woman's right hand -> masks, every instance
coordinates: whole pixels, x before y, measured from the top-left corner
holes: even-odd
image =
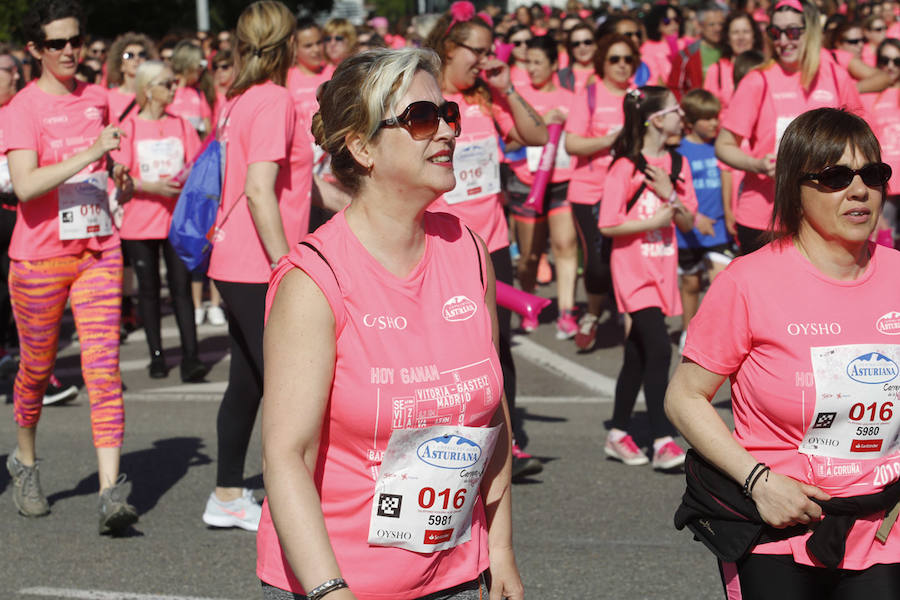
[[[660,204],[653,216],[649,221],[650,225],[652,225],[651,229],[657,229],[665,227],[671,224],[676,213],[676,207],[671,203],[666,202]]]
[[[769,470],[759,480],[753,488],[751,495],[764,521],[775,528],[783,528],[798,524],[807,524],[821,519],[822,515],[821,507],[810,499],[828,500],[832,497],[817,487],[802,483],[794,479]]]
[[[776,155],[772,153],[768,153],[764,157],[757,159],[757,166],[755,172],[759,174],[765,175],[771,178],[775,178],[776,164]]]
[[[114,125],[107,125],[101,132],[90,148],[97,154],[97,160],[110,151],[119,149],[121,138],[126,135],[123,131]]]
[[[178,197],[181,192],[181,188],[177,181],[170,179],[161,179],[154,182],[141,182],[141,189],[148,193],[168,197]]]

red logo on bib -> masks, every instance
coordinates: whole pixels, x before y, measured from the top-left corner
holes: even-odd
[[[882,448],[883,441],[881,438],[876,440],[853,440],[850,447],[850,452],[879,452]]]
[[[444,543],[450,541],[454,530],[452,527],[451,529],[441,530],[425,530],[423,543],[425,544],[434,545]]]

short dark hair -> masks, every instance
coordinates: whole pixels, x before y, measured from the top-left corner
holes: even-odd
[[[542,51],[548,59],[550,63],[557,63],[558,59],[558,45],[555,39],[550,35],[544,35],[542,36],[534,37],[526,42],[526,49],[537,49]]]
[[[803,113],[791,122],[781,139],[776,160],[774,211],[770,227],[771,239],[794,237],[799,231],[803,217],[801,202],[801,184],[803,174],[817,172],[836,163],[848,148],[862,156],[868,163],[881,162],[881,154],[878,140],[865,120],[843,109],[829,108],[820,108]],[[882,188],[882,203],[886,191]]]
[[[46,34],[43,27],[51,22],[67,18],[74,18],[78,21],[80,29],[83,33],[84,25],[84,18],[81,4],[76,0],[34,0],[22,21],[22,30],[26,41],[38,44],[46,40]]]

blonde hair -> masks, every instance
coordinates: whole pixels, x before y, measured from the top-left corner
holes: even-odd
[[[149,100],[148,96],[146,93],[149,84],[155,79],[164,71],[170,69],[167,65],[160,61],[146,61],[138,67],[135,77],[135,98],[139,107],[143,109]]]
[[[186,40],[182,40],[174,47],[173,54],[171,58],[171,67],[174,74],[181,75],[200,67],[204,58],[203,50],[190,41]]]
[[[292,40],[296,24],[296,18],[284,4],[276,0],[259,0],[246,8],[238,19],[235,35],[237,39],[237,53],[240,70],[227,94],[227,98],[233,98],[255,85],[270,80],[280,85],[285,84],[288,69],[293,61],[293,47]]]
[[[440,60],[432,50],[407,48],[398,50],[382,49],[370,50],[348,58],[340,64],[329,82],[322,84],[319,90],[319,110],[312,118],[312,131],[316,141],[331,157],[333,175],[352,192],[359,192],[366,170],[356,162],[347,146],[347,137],[356,133],[367,143],[379,133],[381,123],[388,113],[394,114],[401,108],[395,105],[407,92],[416,73],[425,71],[438,80],[440,73]]]

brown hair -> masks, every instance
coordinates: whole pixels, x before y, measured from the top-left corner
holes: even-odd
[[[130,45],[141,45],[148,56],[148,60],[158,60],[158,55],[155,45],[149,37],[141,33],[127,32],[117,37],[114,42],[110,45],[107,57],[107,80],[109,87],[117,87],[123,83],[123,77],[121,69],[122,61],[122,55],[126,47]]]
[[[453,17],[448,11],[438,19],[424,42],[424,47],[434,50],[438,55],[442,64],[446,63],[450,51],[463,46],[474,28],[482,28],[493,34],[491,27],[478,14],[466,21],[454,21]],[[486,83],[478,77],[474,86],[468,90],[462,90],[464,98],[483,105],[490,105],[491,99],[491,93]]]
[[[284,4],[276,0],[260,0],[248,6],[239,17],[236,29],[237,44],[236,48],[239,58],[240,70],[227,94],[229,99],[239,95],[254,85],[270,80],[279,85],[285,85],[288,70],[294,59],[292,41],[296,23],[295,17]]]
[[[701,119],[708,119],[717,117],[721,110],[721,102],[710,92],[703,89],[693,89],[685,94],[682,99],[681,106],[684,112],[685,120],[688,124],[692,124]]]
[[[881,162],[880,144],[865,120],[843,109],[829,108],[819,108],[801,114],[788,126],[780,142],[776,162],[774,211],[770,227],[770,239],[791,238],[798,233],[803,219],[801,200],[801,182],[804,174],[818,171],[837,162],[849,147],[851,151],[860,155],[868,162]],[[882,203],[886,191],[882,188]]]
[[[604,72],[604,66],[611,47],[616,44],[623,43],[627,45],[635,58],[632,64],[632,76],[639,66],[641,61],[640,51],[638,47],[629,36],[616,33],[612,33],[604,36],[598,40],[596,50],[594,56],[594,67],[597,77],[602,79]]]

